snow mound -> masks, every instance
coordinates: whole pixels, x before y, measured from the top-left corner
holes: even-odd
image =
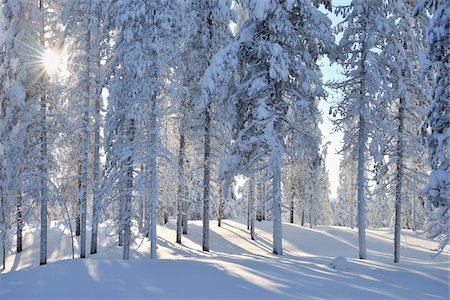
[[[338,256],[330,263],[331,267],[337,270],[342,271],[346,270],[348,267],[348,263],[345,257],[339,256]]]

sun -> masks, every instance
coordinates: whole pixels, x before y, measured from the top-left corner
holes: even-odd
[[[50,77],[61,75],[65,73],[67,69],[67,63],[63,55],[59,52],[55,50],[51,49],[46,49],[43,53],[41,58],[41,62],[45,70]]]

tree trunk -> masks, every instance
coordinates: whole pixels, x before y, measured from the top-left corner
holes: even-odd
[[[210,180],[211,156],[210,133],[211,127],[210,105],[205,108],[205,121],[204,128],[205,132],[204,141],[204,167],[203,190],[203,234],[202,247],[203,251],[209,251],[209,223],[210,215],[209,217],[210,203]]]
[[[41,98],[41,102],[40,106],[41,110],[40,115],[41,113],[41,159],[40,170],[41,174],[40,187],[40,219],[41,223],[40,230],[40,265],[46,264],[47,258],[47,203],[48,199],[47,184],[47,146],[46,105],[46,98],[44,94]],[[40,8],[43,9],[42,5],[42,1],[40,1]]]
[[[222,190],[220,187],[219,192],[219,197],[218,214],[218,227],[221,227],[222,223],[222,219],[223,211],[224,202]]]
[[[81,214],[80,216],[81,208],[81,200],[80,196],[82,192],[82,179],[81,181],[82,173],[82,164],[80,160],[78,163],[78,176],[77,180],[78,190],[77,200],[76,209],[76,228],[75,232],[76,236],[80,236],[81,232]]]
[[[157,205],[158,193],[157,170],[156,151],[155,146],[157,142],[158,133],[156,113],[156,100],[153,96],[151,104],[150,121],[150,142],[153,146],[151,150],[150,158],[149,162],[150,182],[150,233],[149,231],[151,244],[150,251],[150,259],[156,259],[157,241],[157,234],[156,230],[157,222]]]
[[[301,222],[301,226],[304,226],[305,216],[305,212],[303,208],[302,213]]]
[[[293,198],[290,202],[290,223],[293,224],[294,222],[294,200]]]
[[[97,253],[98,228],[100,204],[101,199],[99,194],[100,176],[100,120],[101,100],[99,90],[100,90],[99,86],[98,79],[96,79],[96,87],[97,87],[95,95],[95,111],[96,115],[94,123],[94,134],[93,157],[93,195],[92,218],[91,247],[90,253],[93,254]],[[100,64],[97,58],[96,61],[96,66],[99,70]]]
[[[125,206],[124,208],[125,201],[122,199],[120,199],[119,206],[119,214],[118,219],[120,220],[118,228],[119,229],[118,236],[118,246],[123,246],[124,237],[124,233],[125,211]],[[126,186],[123,186],[123,183],[121,183],[121,188],[125,188],[126,190]]]
[[[282,244],[282,231],[281,208],[281,161],[276,161],[273,165],[273,225],[273,253],[279,255],[283,255]]]
[[[6,269],[6,227],[5,210],[5,206],[2,188],[1,184],[0,186],[0,235],[1,233],[0,239],[2,251],[2,269]]]
[[[184,201],[182,206],[183,206],[182,224],[183,228],[183,234],[187,235],[188,233],[188,210],[189,206],[187,190],[185,192],[185,198],[186,200]]]
[[[401,97],[399,100],[399,108],[398,115],[399,119],[398,132],[397,155],[397,161],[396,166],[397,170],[396,179],[395,209],[394,244],[394,262],[400,262],[400,246],[401,224],[401,206],[403,195],[403,177],[404,167],[403,163],[404,147],[403,142],[404,120],[404,112],[403,101]]]
[[[253,177],[250,177],[249,180],[249,193],[250,213],[250,236],[252,240],[255,240],[255,194],[254,181]]]
[[[144,202],[146,201],[142,198],[140,199],[139,208],[139,218],[138,223],[139,229],[139,233],[144,233],[145,215],[145,208]],[[145,169],[144,165],[141,165],[140,169],[142,174],[145,174]]]
[[[123,260],[129,260],[129,255],[131,240],[131,206],[133,190],[133,155],[131,152],[127,159],[126,166],[126,186],[123,209],[123,256]],[[130,125],[128,135],[128,144],[133,146],[134,140],[135,129],[134,128],[135,124],[134,119],[130,120]]]
[[[22,252],[23,246],[22,240],[23,234],[23,220],[22,209],[23,211],[22,202],[22,194],[20,190],[17,195],[17,212],[16,219],[17,217],[16,223],[17,221],[16,244],[16,249],[17,253],[18,253]]]
[[[248,197],[247,200],[247,230],[250,230],[251,216],[251,204],[250,197]]]
[[[41,91],[42,94],[40,100],[40,125],[41,129],[40,136],[41,147],[40,152],[40,200],[40,239],[40,265],[43,265],[47,263],[47,203],[48,199],[47,184],[47,177],[48,173],[47,166],[47,161],[48,157],[47,150],[47,121],[46,117],[47,109],[47,102],[45,93],[46,87],[45,76],[40,84],[42,84]],[[42,27],[40,35],[40,43],[43,47],[45,43],[45,25],[43,20],[42,22]],[[42,14],[44,13],[44,0],[39,0],[39,9]]]
[[[179,154],[179,160],[178,164],[179,170],[178,195],[177,208],[177,223],[176,238],[176,242],[181,244],[182,235],[183,227],[183,212],[184,192],[185,188],[184,184],[185,180],[184,161],[185,153],[185,137],[183,133],[180,133]],[[180,131],[185,130],[182,128],[180,128]]]
[[[365,148],[366,144],[367,136],[365,125],[365,121],[362,115],[360,115],[359,123],[358,125],[359,129],[358,136],[358,158],[357,181],[358,209],[358,230],[359,252],[359,259],[366,259],[367,257],[366,247],[365,230]]]
[[[310,198],[309,213],[309,223],[311,229],[312,227],[312,223],[313,225],[312,221],[313,215],[313,197],[312,194]]]
[[[412,205],[412,209],[410,210],[412,210],[411,215],[412,213],[412,230],[415,231],[416,229],[416,217],[415,200],[415,196],[414,194],[411,198]]]
[[[82,138],[81,161],[81,197],[80,202],[81,206],[80,213],[80,258],[85,258],[86,254],[86,225],[87,203],[88,186],[89,162],[89,111],[88,113],[90,102],[89,96],[90,94],[90,84],[89,79],[86,82],[86,90],[87,96],[85,96],[84,103],[82,125]],[[86,73],[85,75],[88,79],[90,74],[89,59],[86,68]],[[87,39],[90,40],[90,33],[88,33]]]
[[[354,227],[354,205],[352,199],[353,201],[353,197],[351,197],[350,200],[350,228],[353,229]]]

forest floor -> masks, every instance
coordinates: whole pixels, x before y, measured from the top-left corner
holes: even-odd
[[[158,260],[149,260],[149,243],[147,239],[138,239],[130,253],[131,261],[121,261],[122,251],[120,246],[109,246],[106,227],[102,224],[98,254],[88,255],[86,259],[71,259],[71,248],[70,235],[63,222],[52,222],[49,231],[49,257],[47,266],[39,266],[39,229],[25,228],[24,250],[21,254],[9,253],[7,259],[7,269],[0,274],[0,299],[24,298],[61,299],[137,298],[172,299],[282,299],[286,298],[309,299],[449,299],[450,252],[448,248],[439,256],[431,258],[438,243],[426,239],[421,232],[402,230],[401,263],[393,263],[393,232],[388,229],[367,230],[368,260],[358,260],[357,230],[343,227],[322,226],[312,229],[292,224],[284,224],[283,231],[284,256],[276,256],[271,253],[271,222],[256,222],[257,241],[251,241],[243,221],[225,220],[220,229],[215,222],[211,222],[210,253],[201,251],[201,221],[189,221],[189,234],[183,237],[183,245],[175,244],[175,222],[171,221],[166,226],[158,228]],[[336,270],[329,264],[338,256],[346,257],[347,263]],[[78,244],[76,240],[75,249],[78,257]]]

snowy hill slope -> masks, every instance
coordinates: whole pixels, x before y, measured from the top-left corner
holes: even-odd
[[[267,222],[257,223],[257,241],[251,241],[245,226],[241,221],[224,220],[222,228],[218,228],[215,222],[211,223],[211,253],[201,252],[201,221],[190,221],[189,235],[183,237],[183,246],[175,243],[174,222],[158,229],[159,239],[158,260],[149,260],[149,242],[145,239],[141,245],[136,245],[131,253],[132,260],[125,262],[121,260],[121,247],[107,248],[105,235],[97,255],[89,255],[87,259],[71,259],[70,240],[67,235],[60,236],[64,226],[56,221],[52,223],[50,234],[49,264],[38,268],[38,232],[28,230],[25,236],[25,250],[20,256],[8,255],[8,267],[6,272],[0,275],[0,299],[25,298],[89,298],[93,299],[106,298],[208,299],[213,298],[277,299],[281,298],[364,299],[449,299],[449,252],[432,259],[430,249],[436,248],[437,244],[424,238],[417,232],[405,231],[402,237],[402,261],[398,264],[392,263],[392,233],[388,230],[369,230],[367,236],[369,260],[357,260],[357,230],[337,227],[320,227],[312,229],[290,224],[284,224],[284,237],[285,256],[271,255],[271,224]],[[329,265],[336,256],[344,256],[348,261],[345,270],[335,270]]]

